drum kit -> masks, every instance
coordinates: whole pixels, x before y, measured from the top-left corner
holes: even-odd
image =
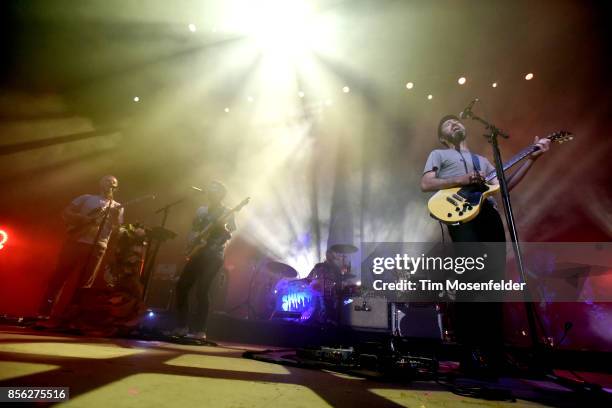
[[[339,313],[343,298],[347,296],[354,296],[359,290],[359,285],[349,284],[347,281],[356,277],[351,271],[349,255],[359,251],[355,246],[347,244],[337,244],[330,247],[328,251],[335,261],[327,267],[315,268],[308,277],[301,279],[295,279],[298,275],[294,268],[283,263],[277,262],[269,262],[265,267],[271,272],[276,274],[279,278],[272,294],[274,301],[274,310],[270,319],[280,319],[291,320],[306,323],[328,323],[337,324],[339,320]]]

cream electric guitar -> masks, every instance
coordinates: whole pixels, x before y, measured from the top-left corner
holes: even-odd
[[[480,206],[487,197],[497,192],[501,187],[497,184],[490,184],[496,177],[496,171],[493,171],[485,176],[485,183],[481,184],[472,184],[467,186],[448,188],[437,192],[428,200],[428,208],[432,217],[442,222],[449,224],[458,224],[468,222],[477,216],[480,210]],[[533,144],[520,152],[503,165],[504,172],[535,151],[539,149],[537,145]],[[545,137],[553,142],[562,143],[573,140],[573,136],[570,132],[564,131],[560,131],[551,134]]]

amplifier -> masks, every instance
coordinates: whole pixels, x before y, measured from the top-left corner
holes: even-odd
[[[391,317],[392,333],[404,337],[442,340],[442,321],[436,304],[432,303],[419,303],[415,302],[409,303],[401,303],[393,302],[391,305]]]
[[[383,297],[353,297],[343,301],[340,324],[347,326],[364,329],[389,330],[389,308],[387,299]]]

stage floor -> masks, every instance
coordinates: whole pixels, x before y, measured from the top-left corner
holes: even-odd
[[[404,407],[428,408],[459,406],[463,407],[576,406],[580,399],[568,390],[553,384],[513,379],[502,379],[498,386],[513,390],[517,402],[488,401],[456,395],[443,386],[431,381],[404,383],[379,382],[327,371],[313,370],[278,365],[242,358],[244,350],[262,350],[266,347],[252,345],[223,343],[217,347],[180,345],[166,342],[91,338],[48,334],[17,328],[7,327],[0,330],[0,386],[70,386],[70,401],[58,405],[69,407],[250,407]]]

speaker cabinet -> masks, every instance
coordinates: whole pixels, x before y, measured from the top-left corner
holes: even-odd
[[[387,299],[382,297],[355,297],[353,298],[345,299],[342,306],[341,319],[341,324],[347,326],[359,329],[389,330],[389,308]]]

